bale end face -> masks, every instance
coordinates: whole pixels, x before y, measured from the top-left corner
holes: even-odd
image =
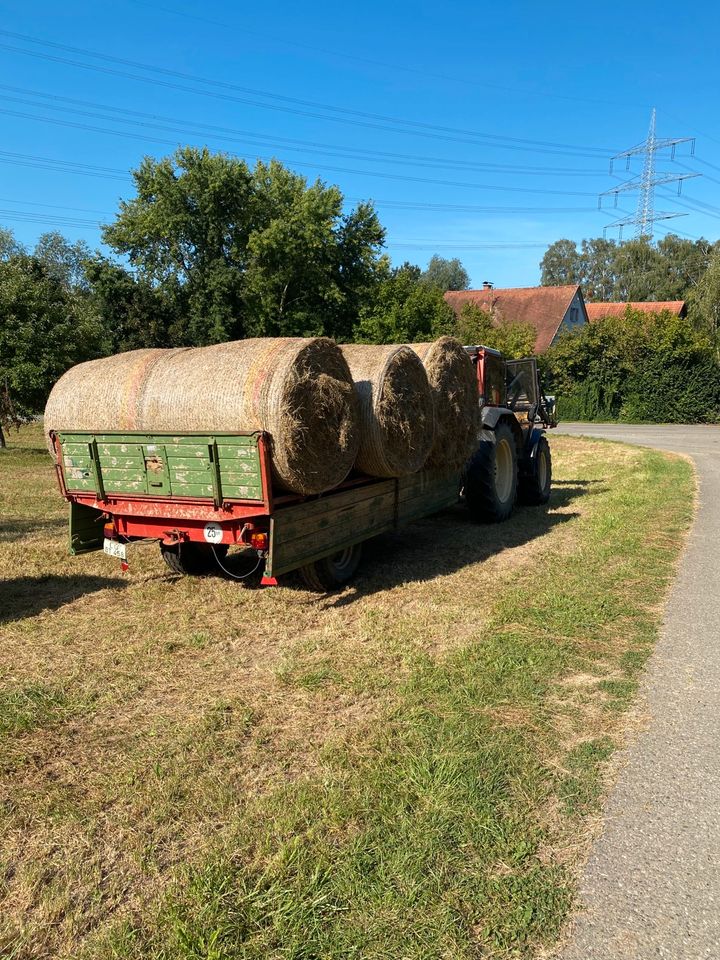
[[[276,410],[273,444],[275,473],[281,486],[306,495],[316,494],[335,487],[347,477],[357,456],[360,440],[358,425],[358,403],[349,368],[339,348],[329,339],[319,338],[308,343],[297,356],[290,374],[284,380]]]
[[[395,345],[387,346],[348,345],[341,347],[354,379],[360,403],[361,442],[356,467],[371,476],[392,478],[412,474],[423,467],[433,443],[434,433],[434,414],[432,397],[424,368],[416,354],[408,347]]]

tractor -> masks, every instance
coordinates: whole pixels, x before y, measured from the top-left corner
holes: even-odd
[[[466,346],[475,367],[481,415],[481,428],[477,450],[465,466],[462,495],[473,518],[485,522],[501,522],[509,517],[517,501],[538,506],[547,502],[550,495],[552,468],[550,448],[544,430],[557,426],[553,402],[543,393],[536,357],[509,361],[500,352],[484,346]]]

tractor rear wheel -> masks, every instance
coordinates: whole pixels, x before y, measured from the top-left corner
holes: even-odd
[[[213,550],[217,551],[217,555],[222,562],[227,553],[228,547],[222,544],[214,546],[191,542],[182,542],[172,546],[161,544],[161,552],[165,562],[172,572],[187,575],[206,575],[219,570]]]
[[[505,423],[501,423],[493,430],[483,430],[478,448],[466,467],[464,489],[466,503],[472,519],[482,522],[502,522],[511,515],[516,501],[518,477],[517,450],[513,430]]]
[[[523,503],[531,505],[540,505],[549,502],[552,480],[552,461],[549,443],[543,435],[538,441],[534,456],[531,461],[531,468],[529,473],[521,477],[519,488],[519,496]]]
[[[356,544],[333,555],[324,558],[299,568],[300,575],[306,586],[312,590],[319,592],[328,592],[342,588],[350,581],[358,569],[362,553],[362,544]]]

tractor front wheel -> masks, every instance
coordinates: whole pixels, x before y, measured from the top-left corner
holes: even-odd
[[[552,462],[549,443],[543,435],[538,441],[528,474],[521,477],[519,489],[519,496],[523,503],[531,505],[539,505],[547,503],[550,497],[552,478]]]
[[[509,518],[515,505],[518,479],[517,450],[514,434],[506,423],[499,423],[495,430],[483,430],[479,446],[467,465],[465,473],[464,492],[466,504],[472,518],[481,522],[501,522]]]

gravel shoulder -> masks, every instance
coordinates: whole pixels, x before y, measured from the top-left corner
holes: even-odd
[[[593,850],[580,888],[585,910],[578,916],[571,941],[562,954],[563,960],[615,960],[660,958],[694,960],[720,957],[720,640],[720,581],[718,561],[720,538],[720,426],[638,426],[567,424],[557,432],[617,440],[687,454],[694,460],[699,480],[699,510],[667,606],[663,630],[647,672],[642,693],[650,719],[646,729],[626,752],[620,777],[606,806],[604,831]]]

